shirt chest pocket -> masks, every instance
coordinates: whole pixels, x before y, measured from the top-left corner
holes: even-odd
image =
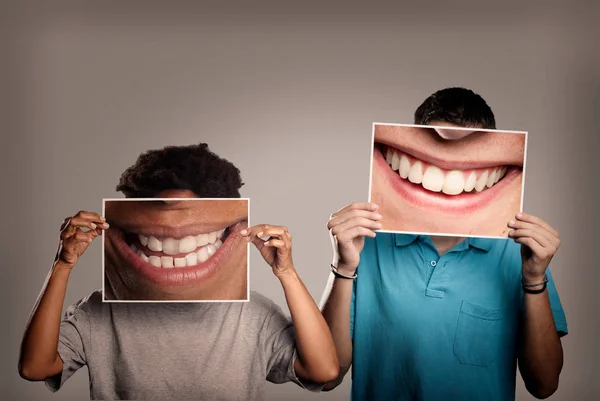
[[[503,352],[502,345],[504,334],[506,309],[490,309],[467,302],[463,301],[461,305],[455,335],[453,348],[455,356],[461,364],[474,366],[487,367],[493,364],[499,353]]]

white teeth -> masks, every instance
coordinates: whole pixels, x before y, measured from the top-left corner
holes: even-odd
[[[403,154],[400,158],[400,162],[399,171],[400,176],[405,179],[408,177],[410,169],[410,162],[407,156]]]
[[[162,242],[157,239],[156,237],[152,236],[150,236],[148,241],[148,245],[147,245],[150,250],[158,252],[162,251]]]
[[[198,263],[204,263],[209,257],[208,251],[207,250],[208,246],[204,247],[202,247],[197,253],[197,259]]]
[[[161,258],[157,256],[150,256],[149,259],[149,263],[156,267],[161,267]]]
[[[410,169],[409,173],[408,178],[409,181],[416,184],[420,184],[422,181],[422,165],[420,161],[417,161]]]
[[[138,254],[141,259],[146,262],[150,262],[149,261],[148,255],[147,257],[142,251],[138,251]]]
[[[179,242],[178,253],[187,253],[191,252],[195,250],[197,246],[197,244],[195,236],[189,236],[182,238]]]
[[[168,268],[179,267],[194,266],[207,260],[222,246],[222,237],[226,229],[222,229],[206,234],[202,234],[195,236],[187,236],[181,239],[167,238],[161,241],[157,237],[138,235],[141,244],[156,252],[162,252],[169,256],[159,256],[153,255],[149,257],[144,254],[134,243],[130,245],[133,252],[137,254],[140,258],[156,267]],[[173,257],[180,254],[187,254],[183,257]]]
[[[162,250],[165,254],[170,255],[175,255],[179,254],[179,241],[175,239],[171,238],[167,238],[162,241]]]
[[[505,176],[508,168],[507,166],[484,170],[480,175],[478,180],[475,171],[471,171],[467,176],[465,172],[460,170],[455,170],[449,171],[443,170],[436,166],[430,165],[417,160],[411,166],[411,159],[406,155],[391,148],[386,148],[386,161],[394,171],[398,171],[399,176],[415,184],[420,184],[426,189],[433,192],[442,192],[448,195],[457,195],[463,192],[482,191],[493,186]],[[223,231],[218,231],[216,237],[219,238]],[[213,243],[212,236],[207,243]]]
[[[391,165],[393,170],[395,171],[399,170],[400,164],[400,159],[397,152],[391,152],[393,153],[392,157],[392,161]]]
[[[189,254],[184,258],[186,258],[187,266],[195,266],[197,263],[197,254],[198,253],[194,252]]]
[[[462,193],[466,188],[464,177],[464,174],[460,171],[454,170],[449,173],[445,176],[443,187],[441,191],[448,195],[456,195]]]
[[[422,186],[427,189],[434,192],[440,192],[444,184],[444,174],[441,169],[435,166],[429,166],[425,172],[422,178]]]
[[[475,185],[475,189],[477,192],[481,192],[485,187],[487,182],[488,176],[488,171],[486,170],[479,178],[476,183]]]
[[[207,243],[208,245],[208,234],[201,234],[196,236],[196,242],[198,247],[205,246]]]
[[[392,165],[393,157],[393,153],[395,153],[392,149],[388,148],[386,150],[386,162],[391,165]]]
[[[174,267],[173,261],[173,257],[167,257],[163,256],[162,258],[161,256],[161,264],[163,268],[170,268]]]
[[[475,172],[471,172],[471,173],[467,179],[464,186],[464,191],[469,192],[473,190],[476,184],[476,176]]]
[[[493,186],[496,181],[496,170],[493,170],[488,177],[486,184],[487,187],[490,188]]]

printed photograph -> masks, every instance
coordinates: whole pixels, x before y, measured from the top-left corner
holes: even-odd
[[[104,302],[141,301],[175,301],[179,302],[208,301],[248,301],[248,242],[239,233],[248,227],[249,199],[204,199],[192,198],[178,199],[168,198],[162,199],[152,198],[148,199],[103,199],[104,217],[110,226],[103,237],[103,264]]]
[[[525,171],[527,131],[478,130],[445,126],[428,126],[374,123],[369,196],[369,201],[377,204],[383,217],[381,231],[403,233],[476,237],[506,238],[510,229],[506,223],[522,210]]]

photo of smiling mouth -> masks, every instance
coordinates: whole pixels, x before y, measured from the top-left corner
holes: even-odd
[[[409,151],[399,149],[388,144],[376,142],[374,149],[374,162],[380,170],[384,172],[384,176],[387,180],[406,200],[415,205],[426,208],[433,208],[446,212],[468,213],[476,210],[488,204],[521,175],[522,171],[521,166],[492,162],[453,163],[442,161],[420,152],[417,157],[414,150]]]
[[[170,286],[192,285],[206,280],[213,275],[234,251],[241,242],[239,232],[247,226],[247,222],[243,220],[224,228],[207,230],[203,227],[168,228],[164,227],[124,230],[112,225],[107,234],[121,258],[136,271],[155,284]]]

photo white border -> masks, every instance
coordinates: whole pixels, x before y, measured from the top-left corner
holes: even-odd
[[[177,303],[181,304],[200,303],[246,303],[250,301],[250,243],[246,243],[247,259],[247,278],[246,299],[240,300],[109,300],[105,299],[105,235],[103,232],[102,237],[102,263],[102,302],[110,304],[125,303]],[[190,201],[197,200],[206,201],[238,201],[242,200],[247,201],[247,207],[248,215],[247,219],[248,227],[251,227],[250,220],[250,198],[102,198],[102,216],[105,217],[105,206],[107,201]]]
[[[375,127],[379,125],[388,126],[406,127],[455,130],[493,132],[525,135],[522,175],[522,182],[519,212],[523,212],[523,208],[525,193],[526,163],[527,157],[528,131],[505,130],[499,129],[486,129],[462,127],[431,125],[405,124],[393,123],[372,122],[372,130],[370,152],[369,177],[368,198],[368,203],[372,202],[371,197],[373,170],[374,137],[375,133]],[[400,234],[439,236],[476,238],[501,239],[511,239],[507,236],[495,236],[475,235],[459,233],[436,233],[409,231],[378,230],[374,232]]]

